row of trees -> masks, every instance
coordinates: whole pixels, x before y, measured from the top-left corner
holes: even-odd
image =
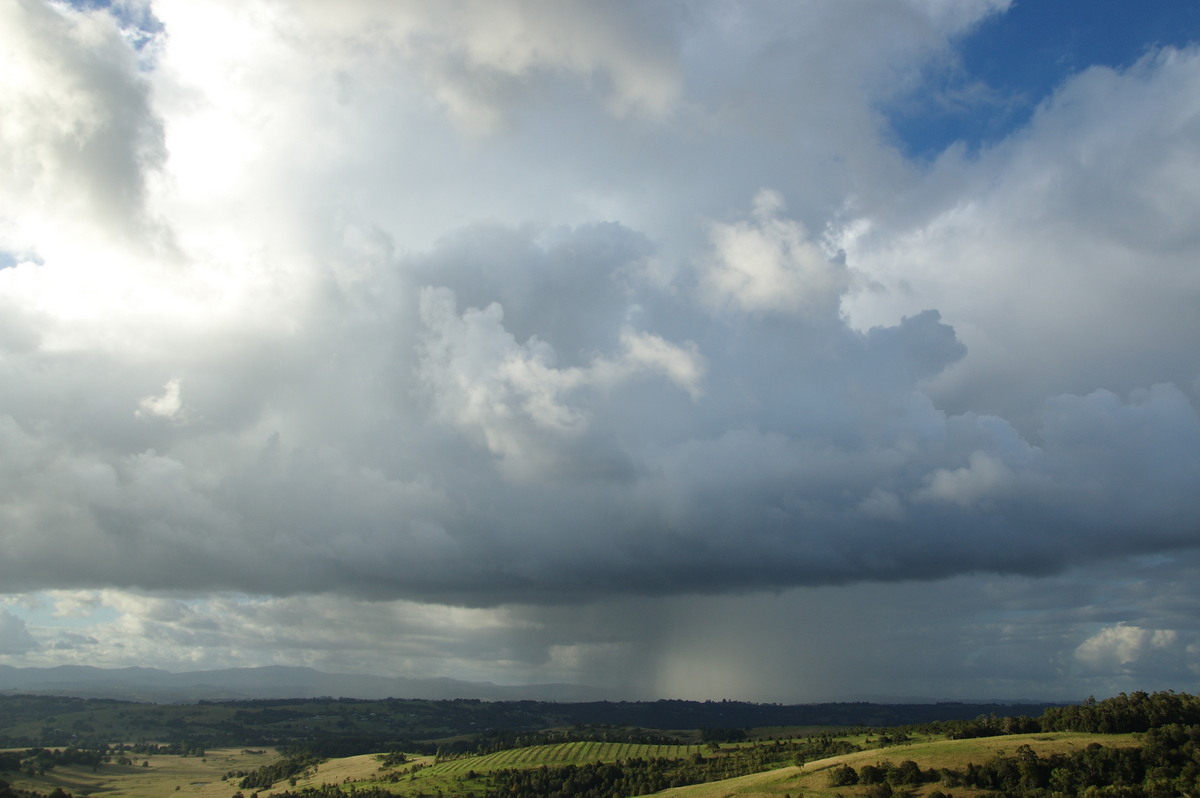
[[[72,798],[71,794],[66,792],[60,788],[56,788],[47,795],[34,791],[34,792],[17,789],[5,781],[0,780],[0,798]]]
[[[893,786],[914,786],[930,781],[937,781],[942,776],[937,770],[923,771],[915,761],[905,760],[897,764],[885,761],[872,765],[864,765],[857,770],[848,765],[833,769],[829,778],[831,786],[849,786],[857,784],[873,785],[886,784]]]
[[[874,798],[892,794],[892,789],[938,781],[948,789],[963,787],[1028,798],[1069,798],[1073,796],[1119,795],[1123,798],[1162,798],[1200,794],[1200,725],[1169,724],[1147,730],[1141,747],[1111,747],[1093,743],[1081,751],[1040,756],[1027,745],[1021,745],[1011,756],[997,756],[984,763],[969,763],[965,770],[945,769],[922,770],[915,762],[883,763],[856,768],[846,765],[830,770],[830,786],[875,785],[889,788],[868,790],[868,794]]]
[[[1090,698],[1078,705],[1052,707],[1045,709],[1040,717],[987,715],[968,720],[937,721],[907,728],[927,734],[944,734],[953,739],[960,739],[1056,731],[1071,731],[1108,734],[1142,732],[1168,724],[1200,725],[1200,696],[1170,691],[1150,693],[1140,692],[1124,694],[1100,701]]]
[[[106,751],[68,747],[64,749],[52,749],[36,747],[20,751],[0,752],[0,772],[16,772],[21,771],[33,774],[42,774],[59,766],[81,765],[95,769],[110,759]]]
[[[1200,725],[1200,696],[1170,691],[1150,694],[1140,691],[1127,695],[1123,692],[1118,696],[1100,701],[1091,698],[1079,705],[1050,708],[1044,711],[1041,720],[1041,731],[1066,730],[1108,734],[1140,732],[1170,724]]]
[[[672,787],[678,787],[740,775],[713,772],[712,760],[655,759],[633,759],[618,763],[596,763],[577,766],[571,765],[555,768],[517,769],[498,771],[488,774],[491,787],[485,794],[486,798],[559,798],[566,795],[575,798],[610,798],[614,795],[644,795]]]
[[[272,787],[275,783],[287,779],[294,785],[298,776],[311,774],[323,760],[306,752],[294,752],[293,754],[250,772],[236,771],[225,774],[225,778],[240,777],[239,787],[243,789],[264,789]]]
[[[566,729],[555,729],[534,731],[509,729],[490,729],[481,733],[474,744],[465,741],[457,750],[445,745],[439,749],[439,754],[451,755],[465,751],[475,754],[487,754],[509,749],[570,742],[609,742],[654,745],[685,744],[686,740],[677,735],[643,729],[605,724],[578,724]],[[729,736],[705,736],[703,732],[711,730],[701,730],[701,736],[704,741],[710,740],[745,739],[745,730],[723,730],[714,730]]]

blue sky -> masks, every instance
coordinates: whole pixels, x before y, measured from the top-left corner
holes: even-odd
[[[27,0],[0,10],[0,104],[13,110],[0,133],[0,377],[0,664],[194,669],[279,664],[385,675],[601,685],[623,696],[806,701],[873,695],[1070,699],[1136,689],[1196,689],[1200,673],[1200,360],[1200,237],[1200,52],[1193,4],[892,0],[726,3],[174,1],[74,5]]]
[[[926,81],[910,94],[887,104],[884,111],[903,151],[917,159],[929,159],[955,143],[972,151],[997,143],[1025,125],[1036,108],[1072,75],[1092,67],[1124,69],[1157,48],[1186,46],[1195,41],[1200,27],[1200,7],[1185,0],[1139,3],[1122,0],[1054,0],[1050,2],[1017,1],[1003,13],[991,16],[963,34],[943,62],[930,65]]]

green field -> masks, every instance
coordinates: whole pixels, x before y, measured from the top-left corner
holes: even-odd
[[[430,773],[463,774],[472,771],[483,773],[499,769],[546,766],[554,767],[572,764],[576,765],[597,762],[613,762],[627,759],[684,758],[702,750],[701,745],[655,745],[627,743],[581,742],[567,742],[498,752],[481,756],[466,757],[438,764],[427,769]]]
[[[601,762],[606,763],[634,759],[680,759],[692,756],[704,749],[699,745],[666,745],[596,742],[567,742],[506,750],[478,756],[468,756],[437,762],[427,757],[399,767],[381,771],[377,767],[375,772],[359,776],[360,786],[378,786],[400,795],[436,794],[439,790],[445,795],[480,795],[489,787],[488,774],[500,770],[547,767],[552,768]],[[328,777],[330,762],[310,779],[297,782],[297,788],[340,782]]]
[[[205,757],[189,757],[173,755],[134,755],[134,765],[105,764],[93,771],[90,767],[61,766],[33,778],[25,774],[5,773],[3,778],[18,789],[47,793],[59,788],[74,795],[100,795],[112,798],[157,798],[177,795],[197,796],[201,798],[228,798],[237,792],[237,779],[223,781],[222,776],[230,771],[256,769],[277,759],[276,751],[268,749],[260,754],[245,753],[240,749],[215,749],[207,752]]]
[[[868,791],[864,786],[829,786],[830,771],[843,765],[859,768],[884,762],[898,763],[907,760],[914,760],[924,769],[943,768],[962,770],[970,763],[983,763],[998,755],[1012,755],[1019,746],[1027,745],[1040,756],[1078,751],[1095,742],[1107,747],[1136,746],[1140,744],[1133,734],[1108,735],[1067,732],[1057,732],[958,740],[934,739],[880,749],[868,750],[807,763],[802,767],[788,767],[721,781],[670,789],[655,794],[664,798],[782,798],[786,795],[816,798],[863,795]],[[957,795],[982,795],[988,792],[961,787],[948,790],[944,785],[933,783],[905,789],[908,794],[919,796],[938,791],[950,791]]]

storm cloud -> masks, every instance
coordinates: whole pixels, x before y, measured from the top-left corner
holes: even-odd
[[[702,593],[731,613],[754,597],[926,582],[929,590],[986,574],[1004,584],[1200,548],[1200,304],[1199,239],[1200,51],[1163,45],[1123,68],[1098,66],[1065,77],[1019,130],[975,151],[953,146],[926,164],[903,155],[883,113],[968,33],[1007,11],[1007,3],[706,4],[460,3],[150,2],[94,9],[24,0],[3,9],[0,154],[0,582],[17,609],[100,595],[148,640],[160,633],[193,652],[247,637],[236,619],[302,605],[316,615],[372,606],[423,640],[432,618],[505,630],[507,643],[468,633],[405,654],[428,664],[436,650],[530,653],[524,675],[599,679],[613,660],[652,662],[655,632],[619,624],[631,602],[654,601],[665,618]],[[1065,636],[1055,655],[1088,678],[1165,661],[1188,674],[1190,631],[1113,618]],[[8,655],[34,651],[33,624],[0,608]],[[667,672],[646,664],[638,690],[663,691]],[[223,631],[187,622],[187,612],[226,617]],[[155,619],[146,601],[182,613]]]

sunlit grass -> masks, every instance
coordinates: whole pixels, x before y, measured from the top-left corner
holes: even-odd
[[[238,777],[223,781],[222,776],[231,771],[252,771],[277,759],[279,755],[271,748],[260,754],[243,753],[243,748],[209,749],[204,757],[128,754],[133,761],[133,765],[105,764],[96,769],[80,766],[61,766],[48,771],[44,775],[31,777],[26,774],[4,773],[4,779],[17,788],[48,794],[57,787],[77,796],[99,795],[108,798],[159,798],[163,796],[188,796],[192,798],[228,798],[238,791]]]
[[[853,753],[806,763],[803,767],[788,767],[721,781],[669,789],[655,795],[664,798],[780,798],[786,795],[814,798],[832,798],[837,795],[850,796],[862,794],[864,787],[829,786],[829,770],[844,765],[859,768],[884,762],[897,763],[907,760],[916,761],[923,770],[938,769],[965,770],[969,763],[982,764],[996,756],[1013,755],[1019,746],[1027,745],[1040,756],[1084,750],[1092,742],[1109,747],[1137,746],[1141,743],[1131,734],[1111,735],[1068,732],[1052,732],[961,740],[933,739]],[[944,785],[933,783],[905,789],[912,795],[925,795],[938,790],[947,791]],[[971,795],[984,792],[956,786],[950,791],[957,795]]]

